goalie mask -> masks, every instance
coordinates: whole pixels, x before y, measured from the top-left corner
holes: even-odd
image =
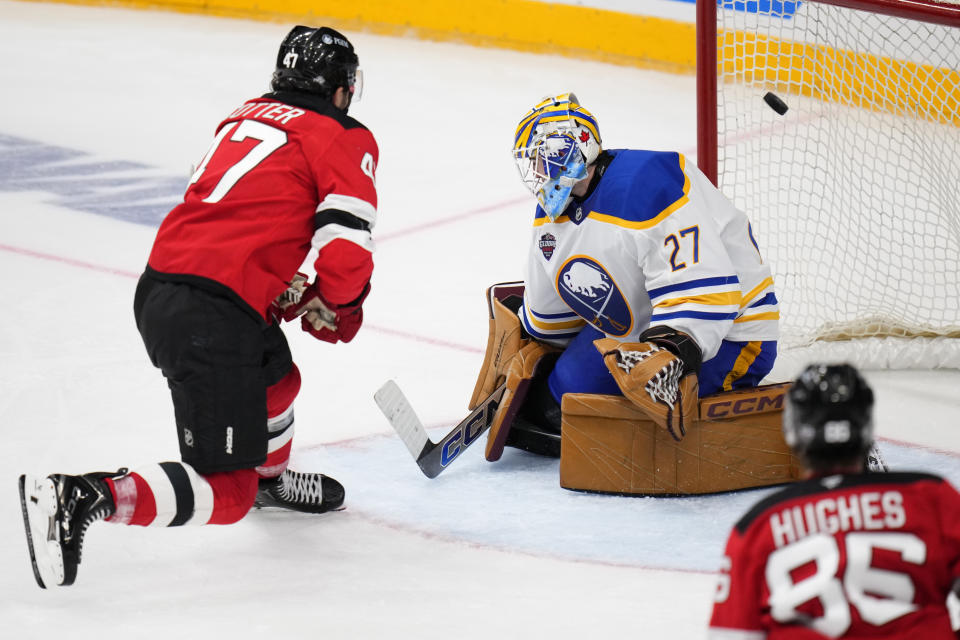
[[[783,416],[783,429],[786,443],[803,462],[811,469],[828,471],[833,464],[842,464],[863,459],[873,442],[872,410],[874,401],[872,390],[854,367],[847,365],[821,365],[809,365],[789,390]]]
[[[315,28],[299,25],[289,32],[282,43],[278,52],[275,72],[272,77],[271,88],[275,91],[285,90],[306,92],[330,99],[339,87],[346,89],[352,101],[360,99],[362,92],[362,73],[358,67],[358,58],[352,45],[344,35],[333,29],[326,27]]]
[[[587,176],[587,167],[596,160],[602,148],[598,125],[593,115],[579,104],[575,94],[569,93],[543,99],[521,120],[516,130],[513,153],[522,181],[536,197],[541,207],[551,220],[555,220],[566,208],[572,199],[571,191],[574,185]]]

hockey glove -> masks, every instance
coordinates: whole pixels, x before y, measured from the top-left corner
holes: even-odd
[[[276,300],[281,320],[288,321],[300,316],[302,329],[320,340],[333,343],[351,341],[359,331],[363,318],[362,305],[370,290],[369,281],[360,294],[354,301],[340,305],[329,303],[320,293],[315,284],[306,285],[307,277],[299,272],[294,278],[289,289]]]
[[[499,299],[492,297],[491,290],[500,285],[495,285],[487,290],[487,294],[490,299],[490,312],[488,340],[483,363],[468,408],[473,409],[483,403],[506,378],[511,362],[522,348],[530,343],[529,336],[524,335],[524,331],[516,311],[507,306]]]
[[[273,301],[269,308],[270,315],[278,322],[283,321],[287,321],[300,315],[294,311],[299,307],[302,298],[309,285],[309,279],[307,275],[301,272],[297,272],[289,284],[288,288]]]
[[[702,356],[699,348],[689,336],[666,327],[654,327],[641,334],[642,343],[621,343],[609,337],[595,341],[594,345],[603,356],[604,362],[625,396],[641,409],[657,424],[666,429],[674,440],[680,441],[686,432],[686,426],[698,418],[698,373]]]
[[[491,425],[486,445],[485,456],[488,461],[496,461],[500,459],[513,421],[523,404],[533,379],[545,357],[558,351],[556,348],[534,341],[528,341],[510,360],[505,382],[506,389]]]

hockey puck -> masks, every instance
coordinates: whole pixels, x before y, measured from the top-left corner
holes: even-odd
[[[780,115],[784,115],[788,109],[787,104],[782,99],[772,92],[768,92],[762,97],[766,104]]]

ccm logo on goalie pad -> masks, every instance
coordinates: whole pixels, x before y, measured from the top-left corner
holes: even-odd
[[[728,418],[740,415],[776,411],[782,410],[784,396],[782,392],[776,395],[765,395],[748,397],[736,400],[716,402],[706,408],[705,417],[709,419],[717,419]]]
[[[491,423],[498,407],[500,402],[491,402],[484,411],[468,422],[460,429],[452,432],[442,444],[440,463],[442,467],[446,467],[465,449],[484,433]]]

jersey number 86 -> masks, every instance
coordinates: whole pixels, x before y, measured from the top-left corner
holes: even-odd
[[[840,567],[840,550],[838,540],[827,534],[812,535],[775,551],[767,558],[765,577],[769,591],[770,614],[774,620],[786,624],[800,622],[829,637],[843,636],[852,624],[851,607],[855,607],[864,623],[880,626],[918,609],[913,602],[916,589],[911,577],[904,573],[871,567],[871,561],[875,548],[895,552],[903,562],[919,566],[926,562],[927,550],[924,541],[911,533],[881,532],[856,532],[845,535],[846,566],[842,578],[838,575]],[[815,599],[819,601],[823,611],[820,617],[812,618],[797,610],[800,606]],[[718,601],[724,601],[729,593],[729,574],[723,573],[717,596]],[[792,574],[800,568],[813,564],[813,573],[796,581]],[[729,559],[724,557],[725,569],[729,569]]]

